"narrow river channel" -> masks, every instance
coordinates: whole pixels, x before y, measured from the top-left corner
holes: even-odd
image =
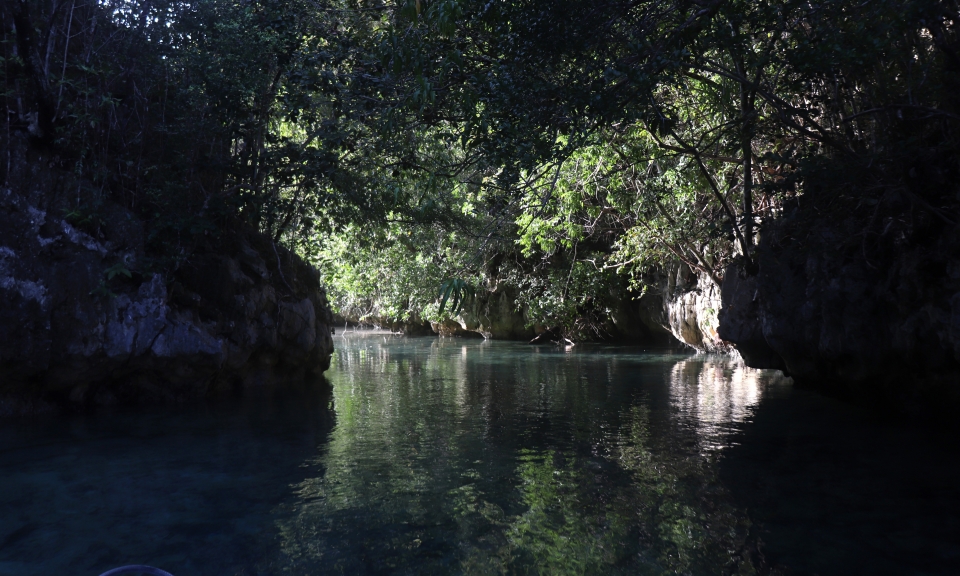
[[[123,564],[152,564],[179,576],[209,575],[414,574],[960,574],[960,457],[954,439],[922,426],[875,414],[794,386],[777,372],[752,370],[723,358],[620,346],[581,345],[569,349],[467,339],[406,338],[382,334],[349,333],[338,337],[328,393],[321,386],[247,392],[240,398],[175,409],[106,412],[93,415],[11,421],[0,424],[0,575],[92,575]]]

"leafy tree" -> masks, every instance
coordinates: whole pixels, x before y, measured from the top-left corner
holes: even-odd
[[[949,187],[905,183],[902,174],[918,164],[943,166],[934,180],[942,182],[955,162],[953,96],[948,87],[956,84],[956,4],[928,0],[812,3],[787,0],[760,5],[744,2],[689,3],[465,2],[402,3],[392,20],[387,51],[394,75],[406,75],[409,90],[393,114],[406,112],[420,123],[458,127],[463,166],[495,177],[480,182],[497,201],[489,204],[513,225],[502,227],[506,255],[512,238],[524,258],[512,258],[527,306],[541,304],[565,317],[584,307],[547,294],[547,287],[563,285],[564,272],[593,265],[597,279],[610,267],[630,273],[636,283],[650,266],[677,259],[720,283],[727,263],[741,257],[752,268],[758,234],[791,204],[820,202],[828,217],[863,217],[879,204],[895,222],[905,207],[895,197],[946,225],[958,219]],[[598,295],[615,280],[591,286]]]
[[[958,220],[955,195],[957,98],[960,76],[956,1],[910,0],[751,3],[738,0],[552,1],[386,0],[204,0],[17,0],[0,5],[6,129],[0,136],[8,153],[2,177],[9,181],[16,144],[27,138],[73,180],[54,204],[96,230],[104,221],[97,208],[109,199],[139,212],[147,220],[156,265],[173,266],[209,235],[240,220],[319,263],[343,305],[405,318],[439,304],[439,286],[515,286],[535,321],[594,336],[628,280],[641,290],[646,270],[678,261],[720,283],[727,264],[738,258],[754,268],[757,242],[767,224],[799,204],[832,218],[852,217],[881,240],[893,226],[918,238],[935,237]],[[862,242],[853,232],[842,244]]]

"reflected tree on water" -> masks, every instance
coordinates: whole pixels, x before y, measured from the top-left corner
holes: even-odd
[[[610,357],[564,356],[562,361],[530,362],[528,356],[500,354],[495,345],[450,340],[404,350],[376,344],[338,349],[338,371],[333,376],[338,423],[328,446],[311,464],[324,472],[297,485],[295,510],[279,525],[284,556],[278,562],[355,572],[373,569],[435,569],[469,574],[534,573],[567,574],[618,574],[711,573],[752,573],[749,516],[735,507],[719,479],[716,465],[734,424],[744,421],[762,396],[766,375],[717,360],[686,359],[666,368],[668,396],[658,399],[637,393],[643,379],[630,383],[622,377],[641,368]]]

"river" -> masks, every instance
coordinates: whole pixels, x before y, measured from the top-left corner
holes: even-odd
[[[383,334],[349,333],[339,336],[328,383],[243,392],[239,397],[176,408],[101,411],[93,414],[11,421],[0,424],[0,575],[96,574],[123,564],[153,564],[178,576],[292,574],[960,574],[960,455],[955,438],[919,423],[881,415],[797,387],[777,372],[752,370],[724,358],[623,346],[583,345],[565,349],[469,339],[407,338]]]

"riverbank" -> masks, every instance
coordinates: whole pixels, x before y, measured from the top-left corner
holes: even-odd
[[[25,146],[19,149],[9,186],[0,189],[0,417],[101,405],[184,402],[242,387],[259,386],[324,372],[330,364],[332,315],[316,273],[301,258],[236,219],[226,219],[215,233],[195,235],[177,249],[175,260],[164,260],[148,242],[152,231],[137,213],[108,200],[98,203],[95,213],[81,220],[70,212],[72,200],[60,191],[81,185],[70,173],[42,168],[51,159]]]

